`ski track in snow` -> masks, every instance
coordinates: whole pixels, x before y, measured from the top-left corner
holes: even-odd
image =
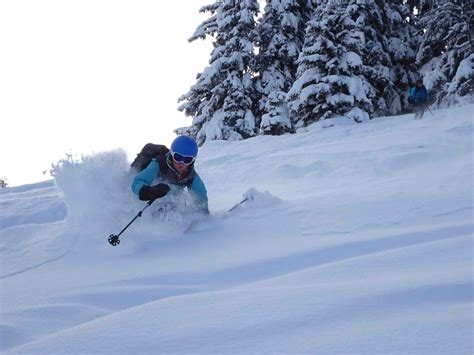
[[[186,213],[171,213],[157,219],[158,211],[175,202],[176,194],[156,203],[123,234],[120,246],[108,246],[107,235],[118,232],[143,206],[129,191],[128,163],[122,151],[106,152],[58,164],[52,181],[0,190],[0,216],[1,296],[0,349],[6,353],[119,353],[195,352],[426,353],[471,354],[473,285],[472,264],[473,223],[472,106],[435,112],[435,116],[414,122],[409,116],[377,119],[365,124],[326,128],[319,122],[299,134],[276,137],[264,136],[241,142],[211,142],[202,149],[196,167],[208,187],[212,214],[206,221]],[[177,199],[181,209],[187,201]]]

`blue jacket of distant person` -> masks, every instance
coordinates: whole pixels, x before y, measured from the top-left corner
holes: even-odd
[[[419,104],[426,103],[428,99],[428,92],[425,86],[421,85],[422,86],[415,86],[411,88],[409,94],[408,101],[413,104]]]

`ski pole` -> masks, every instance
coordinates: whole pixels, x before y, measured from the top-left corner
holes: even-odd
[[[433,112],[432,112],[427,104],[425,104],[425,108],[433,115],[431,116],[434,116]]]
[[[246,198],[236,204],[231,208],[227,211],[229,212],[232,212],[234,209],[241,205],[245,202],[248,201],[248,198]]]
[[[137,215],[121,230],[119,234],[116,235],[112,234],[108,237],[108,241],[112,246],[116,246],[121,243],[120,242],[119,236],[139,217],[141,217],[144,210],[150,206],[153,202],[153,200],[151,201],[149,201],[143,209],[139,211]]]

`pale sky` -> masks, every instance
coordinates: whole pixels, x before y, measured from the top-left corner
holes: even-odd
[[[207,16],[197,12],[200,7],[213,1],[206,0],[166,1],[149,0],[0,0],[0,177],[7,176],[10,187],[50,179],[49,170],[52,164],[69,154],[80,155],[123,147],[130,160],[147,142],[170,144],[174,137],[173,129],[190,125],[192,120],[177,110],[177,99],[195,83],[196,74],[207,66],[211,49],[211,40],[186,42],[196,28]]]

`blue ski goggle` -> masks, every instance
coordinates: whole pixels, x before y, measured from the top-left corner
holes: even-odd
[[[182,155],[182,154],[176,152],[170,151],[171,155],[173,159],[174,160],[179,163],[183,163],[187,165],[188,165],[192,164],[195,160],[195,157],[191,156]]]

